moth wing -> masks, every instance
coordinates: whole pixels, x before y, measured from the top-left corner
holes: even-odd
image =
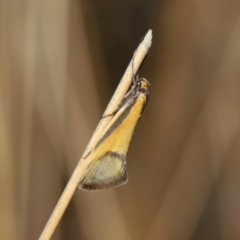
[[[119,109],[106,128],[102,136],[96,145],[94,149],[85,156],[86,160],[90,162],[83,177],[79,185],[79,188],[89,190],[98,190],[120,186],[127,182],[126,155],[131,141],[140,117],[146,103],[146,93],[141,93],[137,94],[133,93],[124,100],[123,106]]]
[[[112,152],[108,152],[101,158],[97,161],[94,161],[88,168],[84,178],[79,185],[80,190],[81,189],[92,190],[98,190],[116,187],[123,185],[127,182],[128,179],[127,174],[127,169],[126,165],[125,156]]]

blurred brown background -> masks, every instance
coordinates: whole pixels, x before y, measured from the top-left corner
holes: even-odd
[[[146,78],[151,82],[149,102],[129,151],[127,159],[129,176],[129,183],[121,188],[93,193],[77,191],[52,239],[115,240],[201,240],[231,240],[240,239],[240,84],[240,1],[233,0],[211,1],[159,1],[153,0],[123,1],[97,0],[81,1],[74,0],[28,1],[0,0],[0,195],[0,238],[6,240],[14,239],[29,240],[38,238],[95,128],[97,123],[140,41],[149,28],[153,29],[153,44],[139,75]]]

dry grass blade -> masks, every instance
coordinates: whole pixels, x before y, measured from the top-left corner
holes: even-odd
[[[44,240],[50,239],[56,228],[71,199],[74,193],[75,192],[87,165],[80,158],[80,160],[71,177],[55,208],[46,225],[39,239]],[[115,110],[122,100],[130,85],[132,80],[132,74],[135,75],[144,59],[151,45],[152,41],[152,32],[153,31],[149,30],[142,42],[140,44],[134,55],[134,73],[132,73],[132,64],[133,58],[123,76],[120,83],[113,96],[104,114],[105,115],[111,113]],[[95,144],[104,129],[111,119],[112,118],[103,118],[100,122],[93,135],[85,151],[85,154]]]

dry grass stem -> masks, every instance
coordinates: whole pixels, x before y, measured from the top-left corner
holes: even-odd
[[[69,181],[58,202],[43,231],[39,239],[42,240],[46,240],[50,239],[53,234],[69,203],[73,195],[76,190],[79,183],[80,182],[84,172],[87,165],[87,161],[83,161],[83,156],[79,162],[74,171]],[[112,113],[120,104],[132,81],[132,76],[135,75],[144,59],[151,45],[152,41],[152,32],[153,31],[149,30],[145,37],[135,52],[134,57],[129,64],[121,80],[119,85],[116,90],[104,114],[105,115]],[[87,147],[83,155],[91,149],[97,141],[102,132],[105,128],[111,119],[111,117],[101,119]],[[132,69],[132,61],[134,61],[134,69]],[[131,71],[134,70],[134,72]]]

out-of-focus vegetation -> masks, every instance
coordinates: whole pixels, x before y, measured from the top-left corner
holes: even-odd
[[[151,82],[149,101],[127,156],[129,183],[121,188],[93,193],[77,191],[52,239],[115,240],[201,240],[240,240],[240,137],[240,1],[229,0],[217,1],[125,1],[92,0],[88,1],[65,0],[41,1],[36,0],[26,1],[0,0],[0,208],[0,238],[7,240],[29,240],[38,238],[76,165],[97,123],[132,56],[135,49],[149,28],[153,29],[153,45],[139,74]]]

